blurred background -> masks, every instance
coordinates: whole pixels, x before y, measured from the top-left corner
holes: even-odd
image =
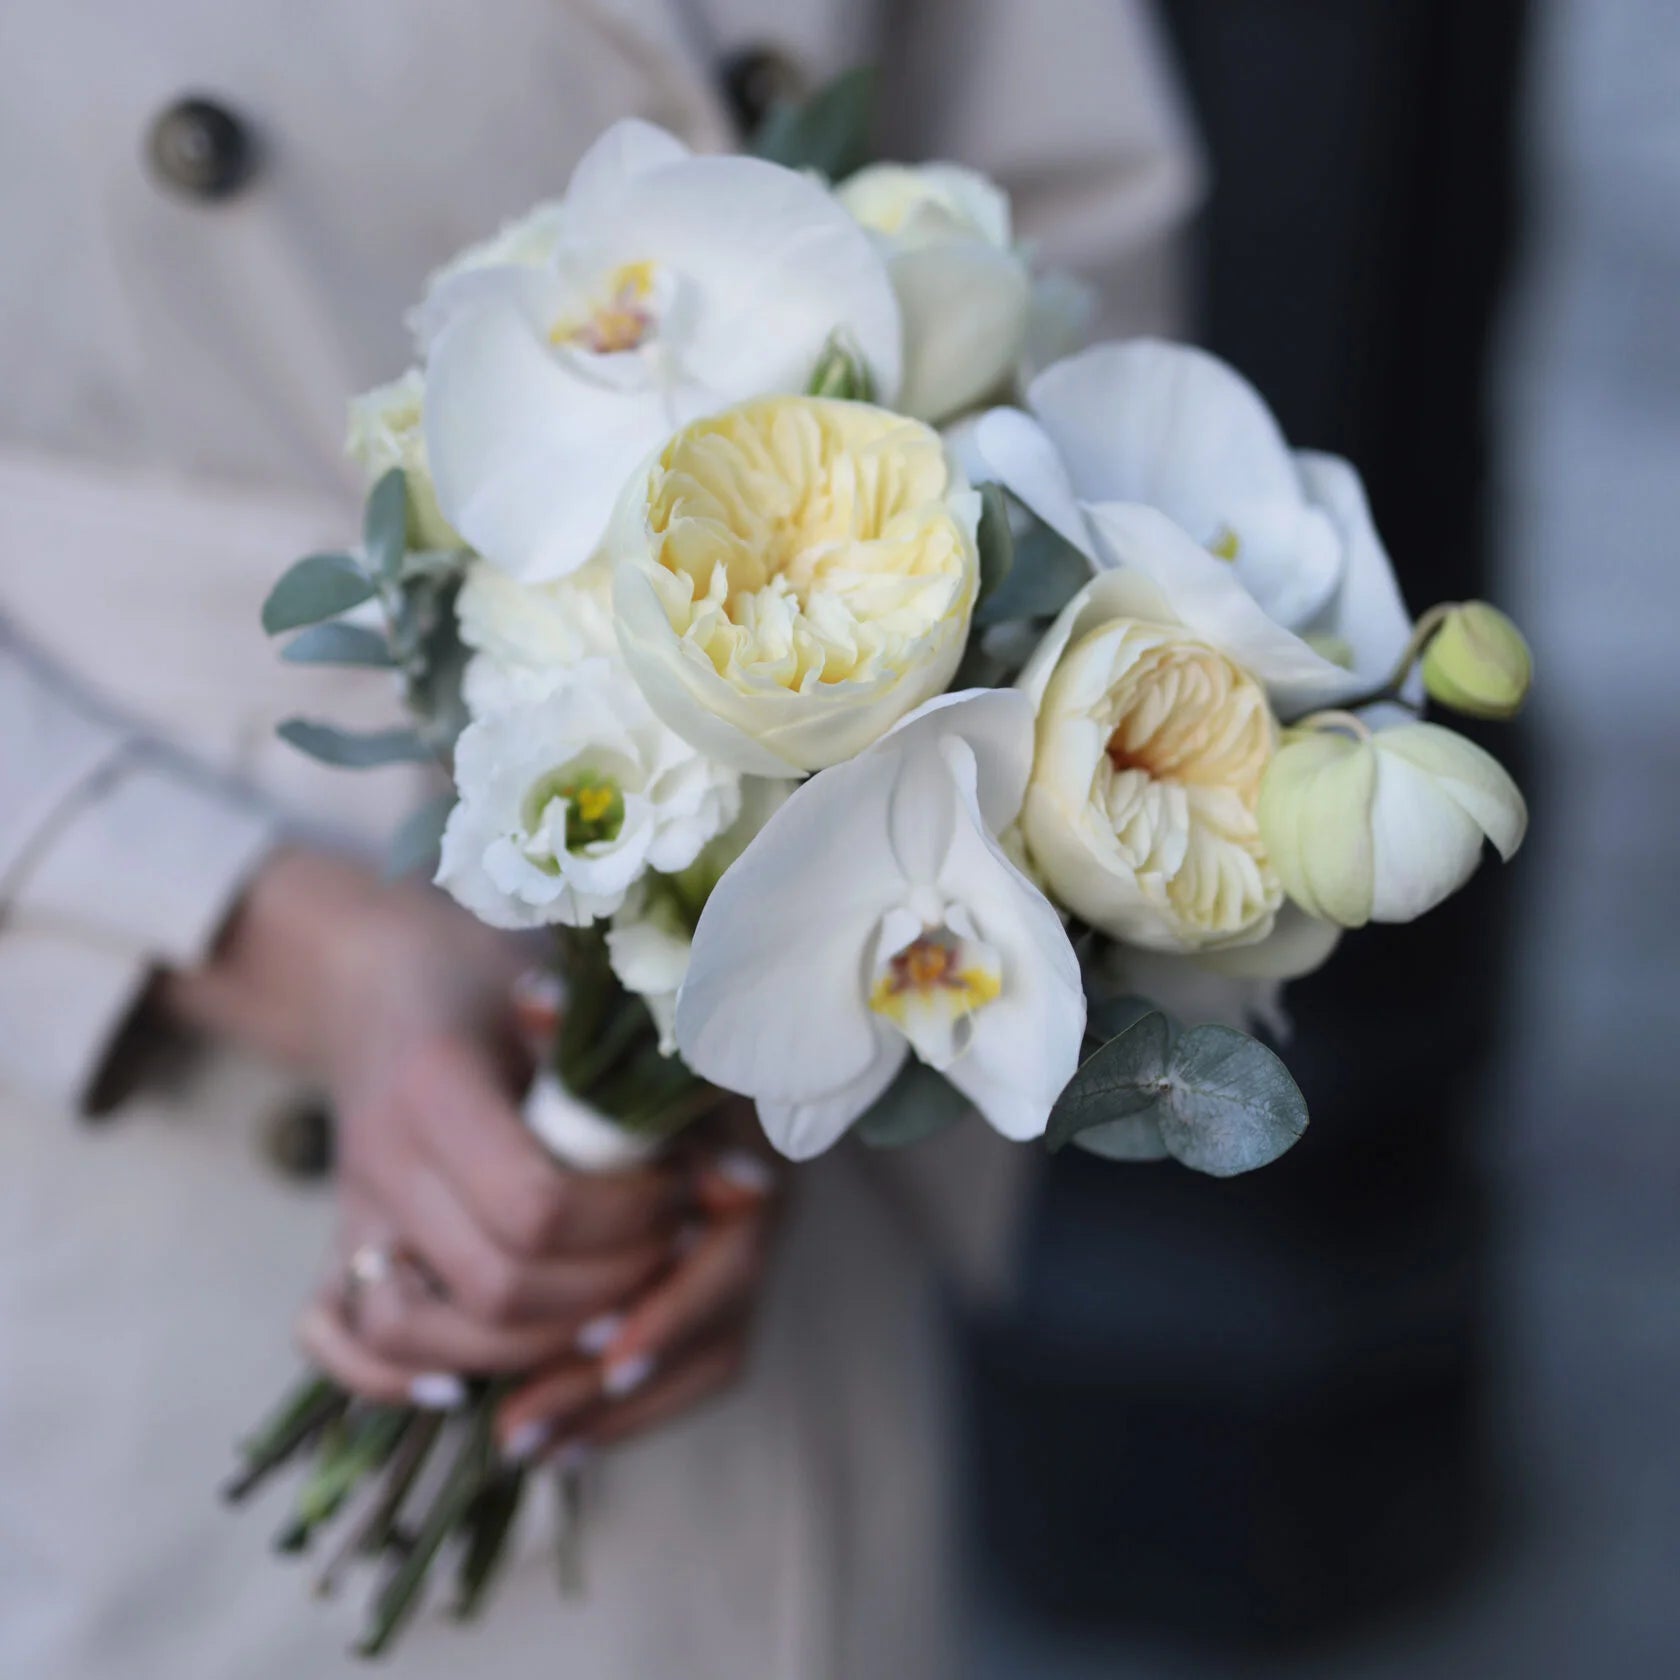
[[[1362,938],[1321,983],[1292,992],[1314,1129],[1291,1156],[1252,1180],[1212,1186],[1177,1169],[1058,1160],[1037,1208],[1022,1310],[969,1336],[976,1680],[1225,1675],[1657,1680],[1680,1672],[1680,1264],[1679,985],[1680,683],[1673,647],[1680,591],[1680,13],[1671,0],[1165,0],[1163,10],[1206,146],[1212,189],[1190,251],[1200,298],[1195,333],[1267,391],[1291,439],[1358,459],[1412,603],[1485,594],[1511,610],[1533,641],[1538,689],[1519,729],[1492,741],[1531,795],[1528,848],[1509,870],[1486,866],[1451,918]]]

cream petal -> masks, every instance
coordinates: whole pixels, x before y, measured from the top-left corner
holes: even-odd
[[[527,582],[564,575],[585,563],[606,526],[621,487],[664,426],[658,393],[615,392],[577,378],[550,354],[519,312],[504,307],[469,311],[450,322],[435,345],[428,373],[425,437],[439,503],[449,521],[479,555]]]
[[[1135,503],[1086,504],[1084,510],[1109,565],[1137,571],[1156,585],[1178,621],[1245,668],[1267,688],[1281,711],[1322,703],[1345,689],[1348,673],[1312,650],[1301,638],[1273,621],[1240,582],[1230,565],[1204,550],[1159,509]]]
[[[1018,358],[1025,332],[1031,289],[1026,265],[1015,253],[970,239],[957,243],[898,251],[888,265],[904,319],[905,357],[903,378],[896,407],[906,413],[935,423],[957,414],[995,392]]]
[[[1430,775],[1439,789],[1472,819],[1506,862],[1515,855],[1526,833],[1527,805],[1514,780],[1491,755],[1455,731],[1437,725],[1421,723],[1381,732],[1373,738],[1380,755],[1398,755]]]
[[[1267,406],[1248,381],[1219,359],[1191,346],[1143,339],[1098,345],[1053,365],[1031,383],[1027,403],[1060,453],[1077,497],[1086,502],[1143,502],[1162,511],[1197,537],[1216,528],[1232,502],[1300,501],[1299,483],[1284,438]]]
[[[1427,912],[1464,885],[1479,864],[1484,836],[1481,827],[1438,784],[1433,776],[1397,752],[1376,751],[1375,792],[1370,806],[1374,880],[1370,919],[1380,922],[1408,922]]]

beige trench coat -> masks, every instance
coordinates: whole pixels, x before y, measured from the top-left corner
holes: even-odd
[[[10,0],[0,19],[0,744],[0,1674],[43,1680],[313,1680],[340,1673],[355,1608],[311,1605],[298,1575],[266,1557],[263,1522],[229,1519],[212,1501],[234,1435],[293,1370],[284,1328],[327,1241],[328,1199],[265,1166],[258,1138],[289,1092],[280,1078],[225,1052],[206,1056],[95,1129],[73,1115],[111,1037],[156,965],[197,957],[278,832],[305,829],[370,843],[413,799],[402,772],[335,778],[275,744],[273,723],[299,709],[373,723],[393,705],[379,681],[290,671],[261,643],[256,606],[287,559],[353,530],[355,490],[340,454],[345,398],[405,365],[402,313],[437,262],[562,185],[572,160],[611,119],[635,112],[710,147],[734,138],[713,67],[728,52],[769,44],[816,78],[867,57],[888,67],[887,127],[901,156],[953,155],[1016,188],[1023,234],[1102,281],[1117,324],[1162,326],[1171,296],[1164,237],[1193,196],[1194,167],[1140,0],[947,0],[875,10],[834,0],[150,0]],[[590,1517],[588,1601],[561,1605],[534,1545],[518,1561],[488,1622],[464,1635],[432,1619],[401,1649],[397,1673],[557,1672],[589,1680],[782,1680],[937,1675],[945,1646],[937,1431],[925,1310],[930,1248],[995,1258],[996,1153],[968,1134],[899,1162],[836,1156],[805,1174],[748,1382],[727,1401],[601,1466]],[[192,197],[161,181],[145,143],[158,114],[188,94],[211,97],[256,137],[255,171],[227,198]]]

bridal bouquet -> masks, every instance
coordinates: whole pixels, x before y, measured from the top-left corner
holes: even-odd
[[[1465,883],[1488,842],[1509,858],[1526,824],[1520,793],[1486,751],[1420,714],[1426,697],[1471,716],[1510,716],[1529,685],[1528,651],[1507,619],[1480,602],[1437,607],[1412,621],[1350,464],[1288,446],[1259,394],[1206,353],[1150,340],[1077,351],[1078,291],[1013,241],[1006,197],[955,166],[868,166],[832,184],[799,163],[793,120],[782,128],[783,158],[697,156],[646,123],[614,126],[579,163],[567,191],[434,276],[412,318],[418,366],[354,404],[351,445],[374,479],[360,551],[305,558],[277,584],[265,612],[289,659],[390,667],[401,680],[415,728],[363,737],[298,720],[284,729],[296,746],[344,766],[436,758],[451,787],[399,840],[405,865],[434,853],[436,881],[488,924],[550,931],[567,1005],[527,1111],[556,1155],[591,1168],[636,1158],[738,1093],[785,1156],[807,1159],[853,1134],[868,1146],[902,1146],[973,1114],[1008,1137],[1233,1175],[1275,1159],[1306,1127],[1305,1103],[1277,1054],[1280,985],[1323,964],[1346,930],[1421,916]],[[247,1483],[303,1448],[317,1455],[286,1540],[300,1545],[364,1482],[376,1490],[360,1549],[390,1558],[367,1648],[391,1637],[444,1543],[461,1536],[462,1606],[478,1601],[518,1498],[517,1471],[496,1464],[480,1398],[441,1493],[412,1519],[403,1510],[438,1420],[358,1402],[312,1381],[250,1443]]]

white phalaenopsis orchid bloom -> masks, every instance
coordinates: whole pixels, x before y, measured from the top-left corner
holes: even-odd
[[[754,1098],[770,1141],[796,1160],[823,1152],[886,1090],[912,1050],[962,1092],[1000,1133],[1019,1140],[1042,1134],[1053,1103],[1078,1065],[1086,1009],[1078,963],[1056,911],[1008,860],[995,837],[1016,815],[1033,753],[1031,706],[1018,692],[983,690],[944,696],[927,703],[857,758],[825,770],[794,792],[717,886],[701,917],[676,1015],[677,1043],[690,1066],[714,1083]]]
[[[678,426],[748,397],[802,389],[831,334],[842,333],[868,365],[886,401],[897,391],[902,324],[886,268],[866,233],[815,180],[756,158],[691,155],[672,135],[637,120],[612,127],[579,162],[555,221],[550,260],[477,266],[434,289],[421,324],[432,332],[426,387],[426,440],[440,507],[465,540],[488,560],[524,580],[562,576],[588,559],[629,474]]]
[[[1141,340],[1098,345],[1045,369],[1027,389],[1028,413],[1000,408],[981,418],[975,441],[993,476],[1101,569],[1135,563],[1115,543],[1111,515],[1122,504],[1144,504],[1168,516],[1193,539],[1166,572],[1148,574],[1186,618],[1216,619],[1249,649],[1266,649],[1266,683],[1284,716],[1369,694],[1387,682],[1408,640],[1411,623],[1354,467],[1335,456],[1290,449],[1259,393],[1228,365],[1193,347]]]
[[[656,719],[623,666],[608,659],[558,669],[541,695],[517,695],[467,726],[455,748],[455,776],[460,798],[446,825],[437,882],[481,919],[497,927],[584,926],[613,913],[646,870],[673,873],[691,865],[707,842],[734,822],[740,805],[739,779],[733,772],[705,758]]]

